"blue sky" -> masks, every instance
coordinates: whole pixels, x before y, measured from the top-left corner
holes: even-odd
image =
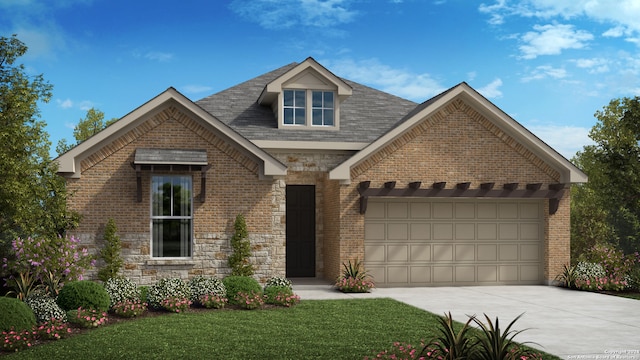
[[[593,114],[615,98],[640,96],[640,0],[284,0],[184,1],[78,0],[0,0],[0,37],[15,33],[29,48],[28,54],[21,59],[30,74],[42,74],[54,87],[52,101],[41,106],[42,119],[46,121],[53,148],[61,137],[73,142],[73,127],[92,106],[104,112],[107,119],[122,117],[172,85],[194,101],[284,65],[313,57],[337,75],[420,103],[464,80],[568,159],[590,142],[588,132],[596,122]]]

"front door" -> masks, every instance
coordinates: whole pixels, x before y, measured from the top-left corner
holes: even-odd
[[[287,185],[286,190],[286,277],[315,277],[315,185]]]

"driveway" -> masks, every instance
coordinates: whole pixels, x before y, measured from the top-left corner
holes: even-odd
[[[294,291],[303,299],[338,299],[388,297],[437,314],[443,314],[450,311],[457,321],[464,322],[468,319],[467,315],[478,315],[484,320],[484,312],[493,320],[498,317],[503,328],[520,314],[525,313],[514,325],[515,330],[528,329],[514,338],[520,342],[532,341],[540,344],[532,346],[565,359],[631,359],[640,360],[640,301],[612,296],[580,291],[573,291],[551,286],[494,286],[462,287],[396,288],[386,288],[374,289],[370,294],[344,294],[334,291],[329,285],[294,285]]]

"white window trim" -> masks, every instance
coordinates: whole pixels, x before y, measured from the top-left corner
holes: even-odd
[[[149,181],[149,191],[150,197],[149,212],[150,250],[149,255],[151,260],[189,260],[193,258],[194,246],[194,217],[193,208],[194,204],[193,189],[193,176],[185,174],[159,174],[151,174]],[[190,216],[153,216],[153,196],[154,194],[152,186],[154,177],[178,177],[181,176],[186,176],[190,177],[191,187]],[[153,221],[160,219],[190,219],[190,252],[189,256],[183,257],[158,257],[154,256],[153,235]],[[173,196],[172,201],[173,203]]]
[[[277,115],[278,113],[278,128],[283,129],[306,130],[339,130],[340,118],[340,113],[339,108],[340,108],[338,95],[336,91],[332,89],[317,89],[307,88],[303,89],[295,87],[289,87],[281,89],[283,90],[279,93]],[[299,91],[305,91],[305,125],[297,124],[284,124],[284,91],[288,90]],[[328,92],[332,92],[334,98],[333,117],[334,115],[333,125],[312,125],[313,97],[313,91]]]

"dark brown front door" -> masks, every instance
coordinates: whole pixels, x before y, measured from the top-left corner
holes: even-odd
[[[311,185],[288,185],[286,188],[286,277],[315,277],[315,186]]]

